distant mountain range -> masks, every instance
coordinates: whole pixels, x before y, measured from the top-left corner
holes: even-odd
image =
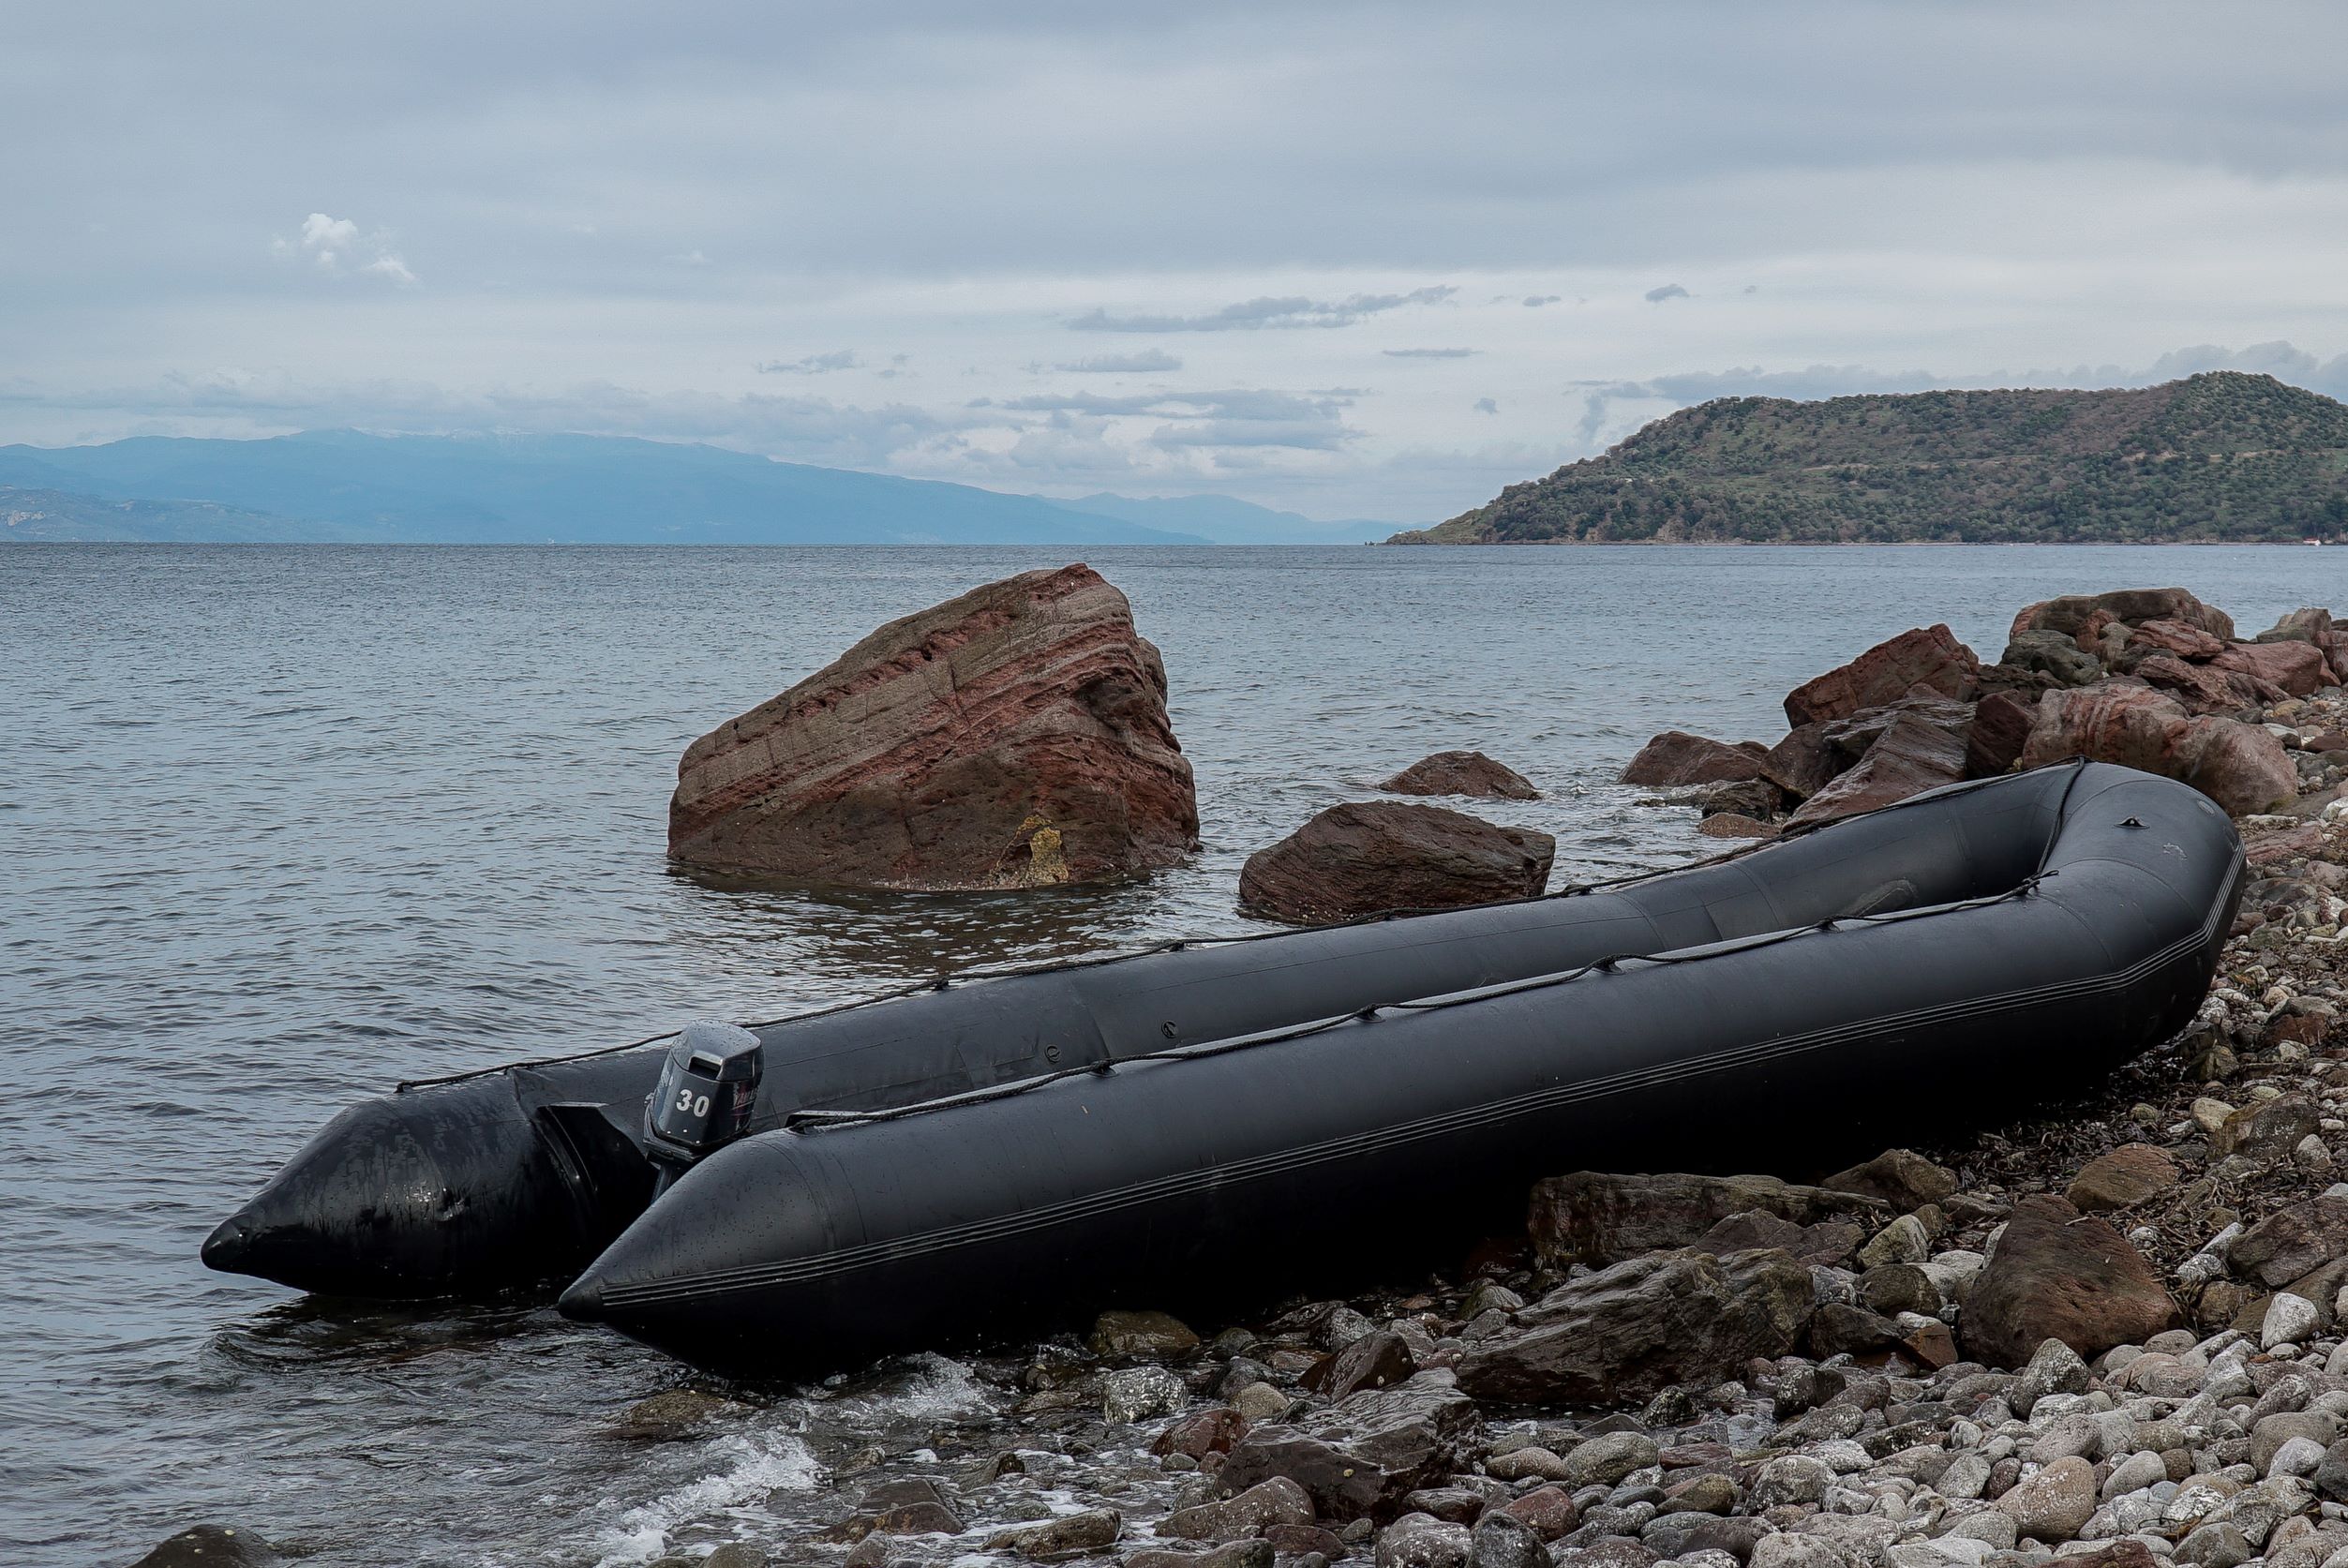
[[[1656,420],[1603,455],[1504,490],[1494,501],[1430,529],[1395,535],[1392,544],[2004,542],[2033,543],[2281,542],[2348,536],[2348,406],[2263,375],[2219,371],[2147,388],[2106,391],[1980,391],[1851,396],[1811,402],[1758,397],[1718,399]]]
[[[0,540],[463,544],[783,544],[1201,545],[1216,543],[1347,543],[1383,537],[1393,525],[1321,522],[1216,497],[1136,500],[1107,494],[1069,502],[955,485],[784,463],[706,446],[583,436],[386,437],[335,430],[253,441],[142,438],[76,448],[0,447]]]

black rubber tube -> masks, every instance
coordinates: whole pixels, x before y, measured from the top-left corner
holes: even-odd
[[[1719,1170],[1781,1164],[1789,1146],[1818,1165],[1988,1120],[2078,1088],[2186,1025],[2204,995],[2240,893],[2241,844],[2222,813],[2188,786],[2113,766],[2077,765],[1939,792],[1719,867],[1666,876],[1620,893],[1410,920],[1072,973],[1107,1060],[912,1110],[809,1120],[726,1146],[684,1175],[563,1293],[561,1307],[718,1372],[764,1376],[833,1369],[882,1352],[1035,1332],[1118,1304],[1202,1308],[1398,1268],[1519,1217],[1528,1183],[1573,1168]],[[1172,1051],[1138,1024],[1160,1012],[1229,1023],[1241,1015],[1324,1022],[1269,1040],[1184,1031],[1195,1046]],[[1428,986],[1429,954],[1454,940],[1509,954],[1521,973]],[[1131,983],[1211,959],[1227,997]],[[1418,1003],[1340,1019],[1368,1004],[1415,988]],[[1368,936],[1386,951],[1329,952]]]

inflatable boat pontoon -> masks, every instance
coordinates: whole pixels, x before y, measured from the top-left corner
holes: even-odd
[[[674,1044],[509,1068],[378,1098],[343,1113],[205,1245],[205,1262],[312,1290],[380,1295],[463,1293],[573,1276],[561,1306],[710,1368],[743,1375],[839,1368],[873,1354],[1038,1330],[1118,1304],[1203,1307],[1397,1273],[1520,1216],[1528,1184],[1571,1168],[1820,1171],[1884,1145],[1996,1120],[2080,1087],[2186,1025],[2205,994],[2241,887],[2241,845],[2225,815],[2190,786],[2113,766],[2080,763],[1942,790],[1717,864],[1521,903],[1202,945],[956,984],[756,1028],[691,1030]]]

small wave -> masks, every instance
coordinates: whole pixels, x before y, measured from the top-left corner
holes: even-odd
[[[728,1461],[724,1468],[623,1513],[597,1541],[598,1568],[621,1568],[651,1561],[664,1553],[669,1532],[681,1525],[761,1500],[776,1490],[804,1491],[813,1489],[824,1471],[807,1444],[791,1433],[778,1431],[724,1436],[708,1445],[710,1456]]]

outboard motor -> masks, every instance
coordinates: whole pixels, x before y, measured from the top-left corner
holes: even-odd
[[[751,1120],[763,1068],[762,1041],[748,1029],[726,1023],[696,1023],[686,1025],[671,1048],[646,1110],[646,1151],[656,1166],[655,1198],[699,1159],[746,1132]]]

